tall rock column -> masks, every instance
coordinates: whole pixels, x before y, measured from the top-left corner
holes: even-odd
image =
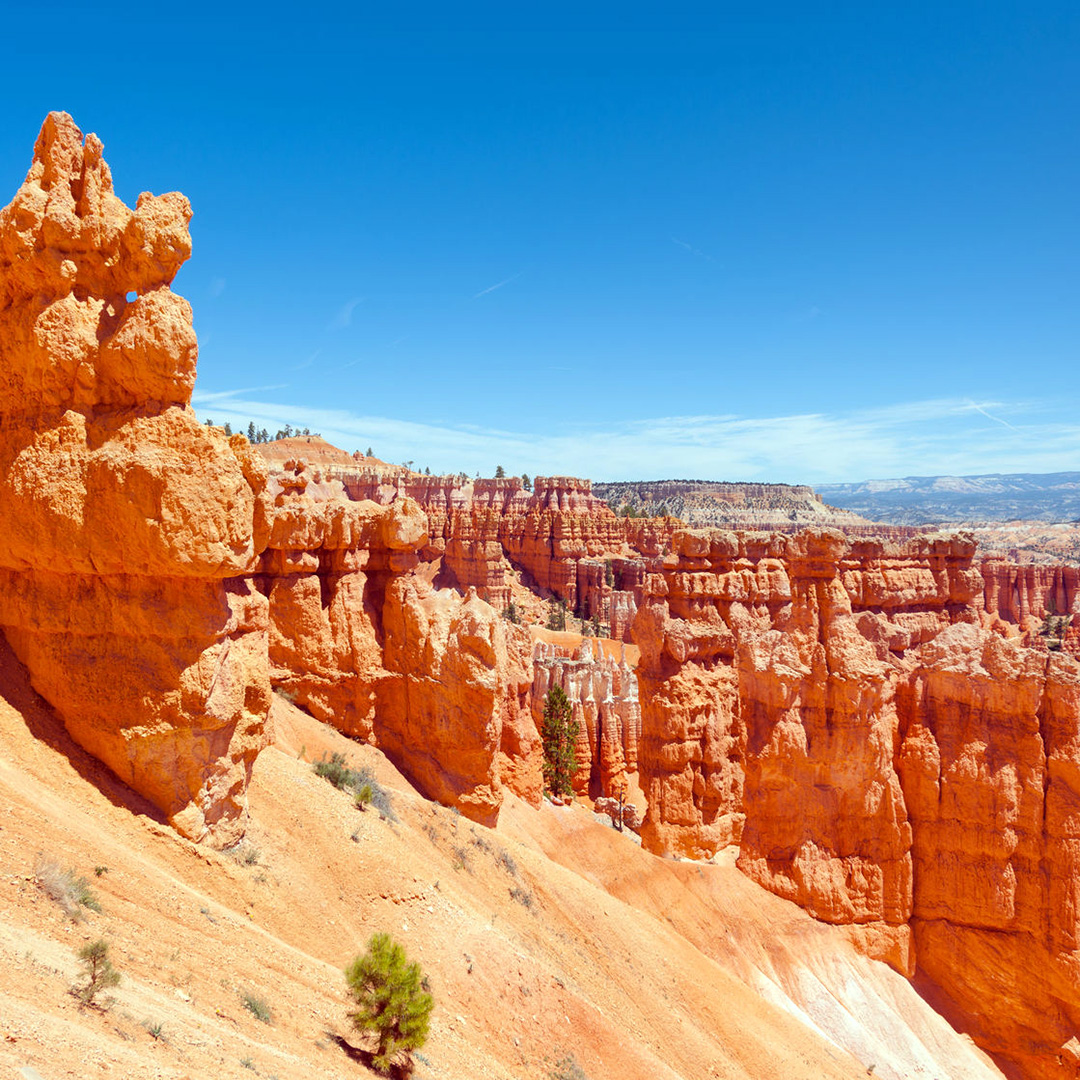
[[[189,305],[168,287],[190,252],[190,204],[181,194],[141,195],[134,213],[116,197],[98,138],[82,134],[67,114],[51,113],[43,125],[26,181],[0,216],[0,519],[0,626],[38,691],[55,709],[75,740],[160,809],[183,835],[227,844],[243,831],[246,786],[270,701],[266,653],[267,604],[248,578],[266,538],[262,496],[267,471],[243,440],[199,424],[189,406],[198,352]]]

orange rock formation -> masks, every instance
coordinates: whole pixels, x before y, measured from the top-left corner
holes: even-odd
[[[27,179],[0,218],[0,338],[5,376],[0,391],[0,512],[6,524],[0,544],[0,625],[39,691],[56,709],[77,741],[163,810],[182,834],[226,842],[242,831],[245,785],[262,738],[269,697],[265,642],[267,604],[248,578],[267,533],[260,498],[267,470],[242,437],[230,439],[199,424],[189,408],[197,350],[188,304],[168,287],[190,250],[188,201],[181,195],[141,195],[133,213],[116,197],[98,138],[83,136],[67,114],[52,112],[43,124]]]
[[[1080,1025],[1076,883],[1080,878],[1080,741],[1080,666],[1070,657],[1030,645],[983,609],[983,576],[972,565],[975,544],[963,534],[892,543],[848,540],[834,531],[805,532],[792,537],[687,530],[674,536],[674,557],[649,579],[634,631],[641,648],[641,780],[650,804],[642,839],[655,850],[706,856],[731,843],[740,844],[739,868],[824,921],[847,926],[861,948],[911,975],[918,968],[941,988],[972,1025],[980,1044],[1013,1060],[1029,1076],[1057,1076],[1057,1055]]]
[[[867,953],[928,978],[981,1042],[1031,1078],[1058,1076],[1080,1032],[1080,677],[1075,570],[973,563],[974,542],[965,534],[882,541],[821,530],[788,535],[684,530],[672,519],[619,519],[593,496],[588,481],[541,477],[530,494],[517,481],[422,477],[306,439],[259,448],[197,423],[189,405],[197,353],[189,306],[168,288],[190,250],[184,197],[141,195],[134,212],[117,200],[95,136],[83,137],[66,114],[49,115],[27,180],[0,217],[0,513],[0,627],[37,688],[79,743],[160,808],[185,836],[227,844],[243,831],[246,781],[263,740],[271,685],[340,730],[381,747],[424,793],[491,823],[508,788],[536,804],[541,789],[537,719],[548,686],[563,685],[583,718],[581,791],[612,794],[637,769],[649,806],[641,837],[654,851],[706,856],[738,843],[740,867],[757,882],[846,930]],[[525,585],[602,619],[641,645],[640,706],[627,667],[604,656],[540,645],[498,612]]]

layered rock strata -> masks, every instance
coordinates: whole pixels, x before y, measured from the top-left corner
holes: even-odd
[[[1062,648],[1080,657],[1080,590],[1080,569],[1074,566],[1056,565],[1017,565],[998,558],[983,559],[981,568],[984,584],[984,609],[1005,623],[1014,626],[1030,640],[1038,636],[1047,641],[1052,649]]]
[[[705,857],[731,842],[740,845],[739,867],[767,888],[802,905],[819,919],[845,926],[866,951],[911,974],[918,966],[973,1023],[982,1046],[1010,1057],[1029,1076],[1056,1075],[1056,1054],[1080,1024],[1075,884],[1080,870],[1080,747],[1080,666],[984,612],[984,577],[972,563],[974,544],[965,534],[930,536],[902,543],[853,541],[829,530],[783,536],[686,530],[673,538],[674,556],[648,580],[633,634],[641,648],[641,782],[650,803],[642,838],[653,850]]]
[[[42,696],[57,710],[74,739],[160,808],[182,834],[228,842],[243,830],[245,784],[261,742],[269,698],[266,652],[267,605],[248,579],[268,530],[262,499],[267,470],[245,441],[199,425],[189,407],[197,352],[189,305],[168,287],[190,252],[188,201],[180,194],[141,195],[133,212],[116,197],[99,139],[82,134],[67,114],[51,113],[43,125],[26,180],[0,218],[0,514],[6,524],[0,544],[0,626]]]
[[[258,445],[257,450],[267,459],[272,477],[281,473],[289,456],[281,450],[284,442],[300,461],[351,500],[389,505],[405,497],[414,500],[427,515],[428,542],[421,554],[422,561],[438,564],[437,583],[464,591],[470,587],[500,612],[508,608],[513,596],[512,578],[519,577],[535,593],[563,601],[576,615],[606,624],[610,636],[628,642],[647,568],[656,568],[678,523],[674,520],[617,518],[593,492],[590,481],[569,477],[537,477],[528,491],[519,477],[470,480],[463,475],[427,476],[363,460],[352,467],[342,463],[349,456],[314,437]]]

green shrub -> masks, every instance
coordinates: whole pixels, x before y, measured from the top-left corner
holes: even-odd
[[[395,1060],[406,1073],[411,1072],[411,1052],[424,1044],[428,1035],[430,1014],[435,1003],[418,963],[408,963],[404,948],[387,933],[376,933],[370,938],[366,953],[357,956],[344,971],[349,991],[358,1009],[350,1017],[357,1030],[378,1040],[372,1064],[380,1072],[388,1073]]]
[[[85,944],[76,955],[82,964],[87,981],[86,985],[75,990],[76,996],[85,1004],[92,1005],[97,994],[103,990],[118,985],[121,979],[120,973],[115,969],[108,957],[109,946],[104,938]]]
[[[313,764],[313,769],[317,775],[326,779],[338,789],[352,791],[357,806],[363,810],[370,804],[386,819],[396,822],[398,818],[393,809],[389,793],[379,784],[370,768],[364,766],[354,769],[349,767],[343,753],[333,752],[328,760],[324,754],[322,758]]]
[[[241,996],[241,1000],[244,1007],[263,1023],[270,1024],[273,1018],[272,1010],[266,1000],[246,990]]]
[[[328,761],[325,755],[318,761],[313,764],[313,769],[317,775],[327,780],[338,789],[344,789],[353,786],[354,772],[348,767],[344,754],[334,751]]]

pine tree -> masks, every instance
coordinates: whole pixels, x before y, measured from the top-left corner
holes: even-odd
[[[247,438],[250,443],[255,443],[257,440],[257,433],[253,421],[251,421],[248,426],[247,433]]]
[[[503,465],[497,465],[495,472],[495,478],[505,478],[505,471]]]
[[[532,485],[529,475],[523,472],[522,477],[522,486],[524,490],[528,491],[532,491]]]
[[[372,1063],[379,1072],[388,1073],[395,1058],[408,1074],[411,1070],[411,1051],[423,1045],[428,1035],[429,1019],[434,1003],[419,964],[408,962],[404,948],[387,933],[376,933],[370,938],[366,953],[355,958],[345,970],[349,991],[358,1009],[350,1017],[359,1031],[377,1036],[378,1044]]]
[[[572,778],[578,768],[577,747],[580,725],[573,717],[571,703],[560,686],[553,686],[546,695],[541,732],[544,756],[543,771],[545,786],[556,796],[567,796],[572,794]]]
[[[104,938],[85,944],[76,955],[82,964],[87,978],[87,985],[74,991],[81,1001],[89,1005],[93,1004],[95,996],[101,991],[118,985],[121,977],[108,958],[109,945]]]

